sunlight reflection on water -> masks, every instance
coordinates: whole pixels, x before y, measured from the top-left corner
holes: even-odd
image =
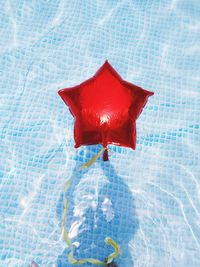
[[[126,267],[158,267],[163,266],[196,267],[200,266],[200,207],[199,152],[200,96],[199,77],[200,63],[199,24],[200,8],[199,1],[174,0],[170,1],[145,0],[129,1],[50,1],[37,2],[23,1],[7,1],[3,3],[0,13],[0,90],[1,94],[0,147],[1,151],[0,166],[0,266],[26,267],[32,263],[44,267],[63,267],[70,266],[67,261],[66,246],[60,238],[60,227],[63,198],[62,192],[65,181],[73,176],[74,184],[69,194],[71,201],[68,225],[74,237],[73,241],[77,246],[77,254],[81,256],[102,256],[106,254],[106,248],[102,244],[107,233],[118,238],[124,250],[118,265]],[[100,146],[74,149],[72,116],[57,94],[59,89],[76,85],[92,76],[105,60],[109,60],[123,78],[156,93],[149,101],[137,123],[137,146],[136,151],[113,146],[109,164],[104,166],[100,158],[88,172],[78,172],[78,168],[100,150]]]

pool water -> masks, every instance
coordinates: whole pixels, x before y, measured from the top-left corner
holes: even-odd
[[[63,204],[63,187],[66,180],[74,178],[68,194],[69,206],[68,220],[66,224],[75,247],[75,257],[93,257],[103,260],[113,250],[104,244],[105,237],[110,236],[121,244],[122,256],[117,260],[119,267],[200,267],[200,159],[199,155],[200,137],[200,2],[196,0],[130,0],[111,0],[39,1],[1,1],[0,20],[0,152],[0,267],[26,267],[30,265],[44,267],[67,267],[72,266],[67,259],[68,250],[60,235]],[[96,163],[86,170],[81,170],[80,166],[100,151],[101,146],[94,146],[74,148],[73,131],[74,120],[68,109],[57,94],[59,89],[76,85],[91,77],[103,63],[107,59],[124,79],[155,93],[149,100],[137,122],[137,147],[135,151],[126,148],[111,146],[110,161],[104,162],[99,158]]]

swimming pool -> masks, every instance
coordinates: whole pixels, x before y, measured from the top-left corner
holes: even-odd
[[[200,178],[199,157],[200,135],[199,131],[200,115],[200,21],[200,6],[199,1],[174,0],[170,1],[147,0],[123,1],[100,0],[94,1],[85,0],[67,1],[16,1],[1,2],[0,19],[0,88],[1,96],[0,145],[1,149],[0,172],[0,266],[28,267],[32,261],[43,267],[60,267],[73,266],[68,263],[66,246],[60,237],[60,228],[63,203],[63,186],[67,179],[74,178],[69,194],[70,204],[68,226],[79,256],[91,256],[104,259],[108,253],[107,247],[103,245],[105,236],[112,235],[121,244],[122,254],[118,261],[120,267],[171,267],[200,267]],[[114,152],[110,154],[110,162],[104,163],[100,159],[88,169],[80,171],[80,166],[100,150],[100,146],[74,148],[72,116],[57,94],[59,89],[76,85],[92,76],[103,63],[107,59],[124,79],[156,93],[149,100],[143,112],[137,121],[137,147],[135,151],[119,147],[110,146]]]

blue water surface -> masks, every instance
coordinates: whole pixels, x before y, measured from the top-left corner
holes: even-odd
[[[72,266],[67,259],[68,250],[60,235],[63,204],[63,187],[65,182],[72,177],[73,181],[67,195],[69,202],[69,212],[66,226],[74,244],[76,258],[93,257],[103,260],[113,250],[103,243],[106,236],[110,236],[121,245],[122,255],[117,261],[120,267],[200,267],[200,160],[199,154],[200,140],[200,4],[199,0],[72,0],[42,0],[36,1],[22,0],[1,1],[0,18],[0,189],[0,267],[28,267],[33,261],[41,267],[68,267]],[[156,93],[149,100],[143,112],[137,121],[137,146],[136,150],[111,146],[110,162],[102,162],[101,157],[92,167],[81,171],[80,166],[101,150],[101,146],[74,148],[73,131],[74,121],[69,111],[56,93],[59,89],[76,85],[91,77],[103,63],[107,58],[123,79]]]

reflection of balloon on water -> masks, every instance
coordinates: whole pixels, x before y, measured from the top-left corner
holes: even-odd
[[[154,94],[128,82],[124,81],[109,63],[106,61],[93,77],[77,86],[63,89],[58,92],[64,102],[68,105],[71,112],[75,119],[74,134],[76,148],[82,145],[102,144],[105,149],[109,143],[111,144],[128,147],[135,149],[136,143],[136,121],[146,103],[149,96]],[[107,149],[104,150],[104,160],[108,160]]]
[[[153,95],[153,92],[148,91],[128,82],[124,81],[109,63],[106,61],[93,77],[77,86],[63,89],[58,92],[62,99],[68,106],[75,120],[74,132],[75,146],[77,148],[82,145],[102,144],[103,149],[88,162],[82,166],[87,168],[96,161],[102,152],[104,161],[108,160],[108,150],[107,146],[111,144],[128,147],[135,149],[136,145],[136,121],[143,109],[149,96]],[[109,255],[104,261],[92,258],[86,258],[78,260],[74,258],[74,247],[67,231],[65,228],[65,224],[68,210],[68,201],[66,195],[64,198],[64,205],[61,226],[62,232],[62,236],[68,246],[70,251],[68,257],[70,264],[79,264],[79,265],[87,263],[108,267],[118,267],[114,261],[121,253],[119,244],[110,237],[105,238],[105,243],[113,248],[114,252]],[[65,195],[69,187],[72,181],[70,178],[65,185],[64,191]]]

